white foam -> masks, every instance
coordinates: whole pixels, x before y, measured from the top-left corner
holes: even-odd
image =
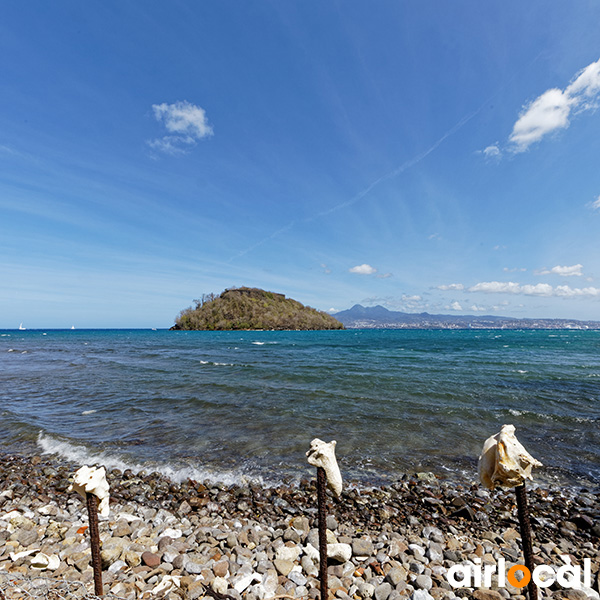
[[[251,344],[258,345],[265,345],[265,342],[254,341],[250,343],[253,343]]]
[[[87,410],[82,412],[81,415],[87,415],[92,414],[97,412],[97,410],[93,409],[91,410]]]
[[[247,475],[239,471],[226,470],[215,472],[205,468],[190,466],[173,467],[168,465],[145,464],[122,459],[103,451],[93,451],[81,445],[72,444],[55,438],[40,431],[38,436],[37,443],[43,454],[53,454],[81,465],[89,465],[96,464],[104,466],[107,470],[118,469],[124,471],[128,469],[137,474],[143,471],[147,473],[156,472],[175,482],[180,483],[189,479],[196,481],[203,481],[207,480],[224,484],[228,486],[251,483],[255,483],[263,487],[275,486],[278,482],[265,480],[260,476]]]

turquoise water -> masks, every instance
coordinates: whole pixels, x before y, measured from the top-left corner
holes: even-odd
[[[520,442],[546,466],[540,476],[576,482],[600,481],[600,331],[486,331],[357,330],[322,332],[183,332],[138,330],[0,331],[0,448],[8,451],[51,452],[82,462],[102,462],[109,466],[162,471],[177,479],[189,476],[233,482],[248,476],[271,484],[312,474],[304,455],[313,437],[338,440],[337,455],[343,475],[368,484],[398,478],[402,473],[428,470],[469,480],[476,479],[476,460],[485,439],[506,423],[515,424]]]

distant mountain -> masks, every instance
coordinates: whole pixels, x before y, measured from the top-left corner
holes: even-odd
[[[195,306],[183,310],[176,319],[176,324],[170,329],[179,330],[320,330],[343,329],[343,325],[332,316],[302,304],[279,293],[266,291],[256,288],[241,287],[228,289],[219,294],[206,294],[200,299],[195,301]]]
[[[389,310],[382,306],[367,307],[357,304],[351,308],[334,314],[335,318],[347,328],[428,329],[600,329],[600,321],[581,321],[570,319],[522,319],[487,315],[483,316],[463,315],[434,315],[427,313],[408,313]]]

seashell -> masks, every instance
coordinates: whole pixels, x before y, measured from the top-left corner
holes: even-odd
[[[323,468],[325,472],[328,486],[335,496],[339,498],[342,491],[342,479],[335,455],[335,447],[337,442],[334,440],[328,443],[316,438],[312,440],[309,451],[306,454],[308,463],[314,466]]]
[[[40,552],[31,559],[30,564],[33,569],[44,570],[56,570],[60,565],[60,558],[56,555],[48,555],[44,553]]]
[[[515,435],[515,427],[511,425],[503,425],[500,432],[486,440],[478,464],[478,469],[480,480],[485,487],[492,489],[497,485],[505,487],[514,487],[522,484],[526,478],[532,480],[531,471],[533,467],[541,467],[542,463],[533,458],[518,441]]]
[[[68,491],[75,491],[85,499],[88,492],[94,495],[99,499],[99,511],[102,516],[108,516],[109,512],[109,486],[106,479],[106,473],[104,467],[99,468],[83,466],[75,473],[73,484],[69,487]]]
[[[178,576],[165,575],[159,584],[152,589],[151,592],[154,595],[164,594],[165,595],[170,592],[174,591],[182,586],[180,582],[181,578],[182,577]]]

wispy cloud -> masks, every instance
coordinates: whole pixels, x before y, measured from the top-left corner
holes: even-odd
[[[600,209],[600,195],[599,195],[596,200],[593,201],[588,204],[589,208],[590,208],[595,211]]]
[[[464,289],[464,285],[460,283],[452,283],[454,284],[442,285],[437,286],[437,289],[444,291],[457,290],[462,290]]]
[[[541,283],[536,285],[526,284],[522,285],[514,282],[504,282],[492,281],[478,283],[466,290],[470,292],[495,293],[502,293],[520,295],[550,297],[564,297],[568,298],[583,297],[600,297],[600,288],[591,287],[581,288],[573,288],[564,285],[556,286]]]
[[[600,59],[579,72],[572,81],[564,90],[553,88],[546,91],[526,106],[516,122],[509,139],[513,152],[522,152],[528,149],[530,145],[538,141],[551,132],[568,127],[571,114],[585,111],[596,107],[596,98],[600,90]]]
[[[582,271],[583,265],[579,264],[569,266],[556,266],[550,269],[545,269],[535,272],[536,275],[556,274],[564,277],[573,276],[582,276]]]
[[[525,272],[528,270],[525,268],[520,268],[516,267],[512,268],[505,267],[504,266],[503,271],[508,273],[517,272]]]
[[[488,146],[482,151],[481,151],[486,159],[496,159],[500,158],[502,153],[500,149],[499,145],[496,141],[496,143]]]
[[[171,104],[164,103],[152,105],[153,112],[156,120],[164,124],[168,134],[162,137],[147,142],[152,149],[171,154],[185,153],[201,139],[213,135],[213,130],[207,120],[205,110],[199,106],[190,103],[186,101],[181,101]]]
[[[351,273],[362,275],[371,275],[376,273],[377,269],[368,264],[358,265],[353,267],[348,270]]]

